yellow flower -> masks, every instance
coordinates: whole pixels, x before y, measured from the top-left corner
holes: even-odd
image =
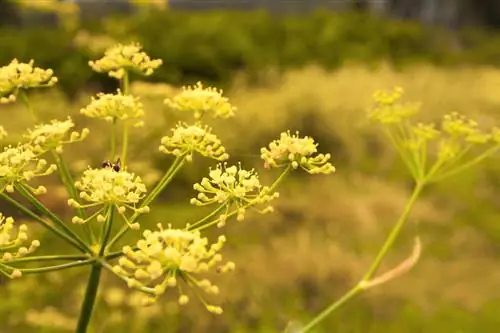
[[[416,103],[406,103],[401,101],[404,94],[404,89],[397,87],[390,91],[378,91],[374,93],[374,97],[375,105],[368,111],[368,118],[373,121],[379,122],[385,124],[392,124],[401,122],[402,120],[412,116],[419,111],[420,104]]]
[[[198,231],[190,231],[178,229],[172,229],[170,224],[166,230],[158,223],[158,231],[145,230],[142,239],[138,241],[136,249],[127,246],[123,248],[124,257],[120,258],[117,265],[113,266],[113,271],[126,280],[129,286],[152,294],[157,297],[165,293],[166,289],[176,287],[181,279],[191,287],[203,291],[208,294],[217,294],[220,290],[207,279],[198,280],[196,276],[207,272],[214,268],[219,272],[226,272],[234,269],[234,263],[230,262],[220,266],[222,259],[220,252],[226,240],[224,236],[220,236],[217,242],[209,246],[208,239],[201,236]],[[221,313],[222,309],[207,304],[200,294],[196,293],[210,312]],[[186,304],[188,300],[187,296],[180,294],[179,303]]]
[[[317,145],[312,137],[300,137],[298,132],[293,135],[288,131],[281,133],[279,140],[275,140],[270,143],[268,148],[261,148],[261,157],[265,162],[267,167],[281,167],[290,165],[295,169],[300,167],[311,174],[327,174],[335,172],[335,167],[327,161],[330,159],[330,154],[317,154]]]
[[[165,104],[169,107],[175,110],[187,112],[193,112],[196,119],[201,118],[205,113],[215,118],[221,118],[225,119],[234,116],[235,107],[230,104],[228,98],[222,96],[222,91],[212,87],[204,88],[201,82],[199,82],[194,86],[187,86],[183,87],[181,92],[171,99],[169,98],[165,99]]]
[[[139,229],[139,224],[131,224],[125,214],[127,209],[131,210],[135,213],[146,213],[150,211],[147,206],[140,208],[135,207],[144,196],[146,192],[146,188],[140,177],[126,171],[116,171],[112,168],[101,168],[99,169],[89,169],[85,170],[81,179],[75,183],[75,187],[80,191],[79,197],[90,204],[81,204],[73,199],[68,200],[68,204],[76,208],[85,208],[103,205],[100,212],[107,207],[111,205],[117,207],[117,211],[123,218],[125,222],[133,229]],[[81,224],[88,222],[91,219],[84,220],[75,216],[72,221]],[[97,220],[102,222],[107,219],[102,215],[97,215]]]
[[[57,81],[57,78],[53,76],[53,71],[50,69],[45,70],[38,67],[33,67],[34,61],[32,60],[28,63],[21,63],[15,58],[9,65],[0,67],[0,103],[7,103],[15,101],[19,90],[40,87],[45,87],[54,85]]]
[[[4,148],[4,152],[0,152],[0,192],[5,191],[10,192],[14,192],[14,185],[21,182],[26,182],[36,177],[44,176],[53,173],[57,168],[54,164],[47,166],[47,161],[43,159],[38,159],[30,146],[22,145],[15,147],[9,146]],[[36,193],[44,193],[46,189],[42,186],[40,186],[33,191]]]
[[[11,267],[7,268],[9,261],[26,255],[35,251],[40,246],[40,242],[37,240],[33,240],[28,247],[22,245],[27,242],[28,238],[27,232],[28,228],[24,223],[18,227],[17,233],[15,233],[14,220],[12,217],[6,217],[0,213],[0,252],[2,256],[0,259],[0,273],[12,278],[21,276],[21,272]]]
[[[47,124],[36,125],[33,130],[29,129],[25,137],[29,140],[29,144],[35,153],[42,154],[51,150],[55,150],[61,154],[63,145],[66,144],[83,140],[88,135],[89,130],[85,128],[80,132],[76,132],[74,131],[69,134],[69,138],[67,138],[69,132],[75,126],[70,117],[65,121],[53,120]]]
[[[279,196],[277,192],[271,193],[269,187],[261,185],[257,173],[253,170],[247,171],[238,166],[233,165],[228,167],[227,164],[219,164],[216,169],[211,169],[209,173],[209,178],[206,177],[199,183],[194,184],[193,188],[199,192],[196,198],[192,198],[190,202],[195,205],[200,206],[208,205],[216,203],[226,205],[226,211],[234,204],[238,209],[238,220],[243,220],[247,208],[255,205],[268,203]],[[225,222],[225,214],[222,214],[219,227],[223,226]],[[272,207],[268,206],[261,212],[264,213],[272,211]]]
[[[221,161],[225,160],[229,157],[217,136],[211,133],[211,129],[207,126],[203,126],[199,124],[189,125],[180,122],[173,130],[173,136],[166,136],[161,139],[160,151],[167,154],[172,154],[176,156],[187,155],[191,161],[193,152],[197,152],[206,157],[212,158]]]
[[[107,121],[112,121],[115,119],[126,120],[142,118],[144,114],[143,106],[138,97],[135,97],[131,95],[123,95],[119,89],[117,94],[107,94],[99,93],[96,98],[92,97],[89,105],[81,109],[79,112],[88,117],[103,119]],[[136,125],[143,124],[140,120]]]
[[[94,71],[99,72],[107,72],[109,76],[119,79],[123,78],[127,70],[128,71],[132,71],[139,74],[147,76],[151,75],[155,69],[156,69],[162,64],[162,60],[158,59],[153,60],[144,52],[142,52],[142,46],[136,43],[126,45],[118,44],[107,49],[103,58],[95,61],[90,61],[89,64]]]

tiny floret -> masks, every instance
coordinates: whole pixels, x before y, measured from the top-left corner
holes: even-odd
[[[211,129],[207,126],[202,126],[201,124],[189,125],[180,122],[173,130],[172,128],[173,134],[170,136],[166,136],[161,139],[160,151],[166,154],[171,154],[177,156],[187,155],[192,161],[192,156],[193,152],[197,152],[203,156],[215,159],[215,160],[224,161],[229,157],[217,136],[211,133]]]
[[[290,165],[295,169],[300,167],[311,174],[328,174],[335,171],[335,167],[329,162],[330,154],[317,154],[317,145],[312,137],[300,137],[298,132],[292,134],[288,131],[281,133],[279,140],[275,140],[270,143],[268,148],[261,148],[261,157],[264,161],[267,167],[281,167]]]
[[[12,217],[6,217],[0,213],[0,256],[1,254],[0,263],[0,273],[12,278],[19,277],[21,272],[8,266],[9,261],[13,260],[13,259],[25,256],[35,251],[40,246],[40,242],[38,240],[34,240],[28,243],[28,234],[27,236],[28,227],[24,224],[20,225],[15,231],[14,220]]]
[[[19,145],[15,147],[9,146],[4,148],[3,152],[0,152],[0,192],[4,190],[11,192],[14,190],[14,185],[21,182],[26,182],[36,177],[44,176],[52,173],[57,169],[55,165],[48,165],[46,160],[37,158],[31,147],[24,145]],[[41,189],[40,191],[35,190],[35,194],[37,192],[41,193]]]
[[[217,203],[226,205],[228,210],[233,203],[238,208],[238,220],[243,220],[247,207],[268,203],[279,196],[277,192],[272,193],[269,187],[261,185],[257,174],[254,169],[248,171],[241,168],[241,165],[235,165],[229,166],[225,163],[219,165],[214,169],[210,169],[209,177],[204,177],[200,183],[194,184],[193,188],[200,193],[196,197],[191,199],[191,203],[195,205],[202,206]],[[224,215],[221,215],[221,225],[223,225],[225,220]]]
[[[373,98],[375,103],[368,113],[368,118],[373,121],[385,124],[391,124],[398,123],[407,118],[411,117],[419,111],[420,104],[416,103],[401,102],[405,91],[401,88],[397,87],[390,91],[378,91],[374,93]]]
[[[219,289],[206,279],[199,280],[197,276],[214,268],[219,271],[220,263],[222,259],[220,252],[225,242],[225,237],[220,237],[216,243],[209,245],[207,238],[202,237],[198,231],[190,231],[179,229],[171,229],[170,224],[166,230],[159,224],[159,231],[144,230],[143,238],[137,242],[136,251],[128,247],[123,249],[125,256],[119,259],[118,265],[114,266],[113,271],[127,280],[129,286],[148,292],[157,297],[161,296],[169,288],[176,288],[180,281],[184,281],[190,286],[196,289],[196,294],[205,305],[209,306],[198,291],[203,291],[208,294],[215,294]],[[187,296],[181,293],[179,300],[179,304],[186,304],[189,300]]]
[[[86,138],[89,132],[89,129],[84,129],[80,132],[74,131],[70,132],[74,125],[73,121],[68,116],[68,119],[64,121],[53,120],[47,124],[36,125],[33,129],[29,129],[27,134],[23,136],[28,139],[28,142],[34,152],[38,154],[42,154],[50,150],[54,150],[61,154],[64,144],[66,144],[80,141]]]
[[[115,45],[107,49],[104,56],[98,60],[89,62],[90,67],[96,72],[107,73],[111,77],[122,79],[127,71],[131,71],[145,76],[149,76],[162,64],[162,60],[158,59],[152,60],[146,53],[142,51],[142,46],[137,43],[134,43],[125,45],[121,44]]]
[[[124,95],[119,89],[116,94],[108,94],[98,93],[97,98],[92,97],[89,105],[79,111],[84,115],[91,118],[100,118],[109,121],[113,121],[114,119],[125,120],[136,120],[144,116],[143,106],[138,97],[135,97],[131,95]]]
[[[25,89],[41,87],[46,87],[54,85],[57,81],[57,77],[53,76],[53,71],[50,69],[42,69],[38,67],[34,67],[34,61],[32,60],[28,63],[20,63],[17,59],[13,59],[9,65],[0,67],[0,103],[5,103],[14,102],[20,89]]]
[[[144,196],[146,192],[146,188],[140,177],[126,171],[117,172],[110,168],[102,168],[98,169],[89,169],[85,170],[81,179],[74,184],[78,191],[81,199],[89,203],[88,205],[80,204],[75,201],[68,202],[71,206],[83,208],[99,205],[110,206],[116,207],[117,212],[122,216],[129,227],[134,228],[134,225],[130,224],[128,220],[125,216],[125,211],[128,209],[140,214],[148,212],[149,210],[135,207]],[[73,221],[76,223],[86,223],[87,220],[77,219]],[[101,222],[105,219],[103,215],[97,215],[97,220]]]
[[[165,104],[172,109],[175,110],[187,112],[193,112],[196,119],[198,119],[207,114],[215,118],[221,118],[225,119],[234,116],[235,107],[231,105],[228,98],[222,95],[223,91],[212,87],[204,88],[201,82],[199,82],[194,86],[187,86],[183,87],[181,92],[171,99],[169,98],[165,99]]]

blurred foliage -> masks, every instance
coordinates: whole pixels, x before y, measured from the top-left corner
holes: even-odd
[[[87,67],[88,60],[96,58],[106,43],[139,41],[153,57],[163,59],[165,63],[151,80],[173,84],[193,83],[198,80],[224,87],[231,85],[234,74],[243,72],[255,82],[261,82],[263,73],[271,68],[280,73],[287,70],[315,64],[327,69],[336,69],[347,63],[361,63],[375,65],[385,62],[397,67],[418,63],[427,62],[443,65],[452,65],[468,63],[499,65],[500,44],[493,42],[500,38],[497,33],[466,29],[455,34],[434,28],[425,28],[415,22],[399,21],[362,13],[341,13],[324,11],[298,16],[274,16],[264,11],[246,12],[197,12],[163,11],[143,11],[139,15],[117,16],[107,16],[103,19],[84,20],[79,23],[79,29],[65,29],[46,23],[39,23],[32,17],[24,28],[4,26],[0,30],[0,64],[7,64],[14,56],[24,61],[34,58],[40,66],[53,68],[60,77],[66,94],[73,96],[83,87],[93,86],[97,89],[109,91],[116,88],[115,83],[103,75],[93,74]]]
[[[220,137],[234,161],[241,160],[244,165],[262,168],[258,150],[285,129],[298,130],[317,139],[320,150],[331,152],[338,172],[331,176],[305,180],[296,173],[289,184],[279,189],[281,195],[274,214],[248,216],[245,222],[227,224],[228,241],[225,256],[238,264],[235,274],[218,280],[225,312],[222,317],[211,317],[196,303],[180,309],[173,297],[151,308],[136,307],[125,285],[110,275],[105,275],[93,328],[94,332],[163,332],[167,326],[170,332],[270,333],[281,332],[288,324],[304,322],[359,279],[397,217],[409,194],[406,171],[390,144],[366,122],[365,111],[374,90],[397,85],[404,86],[408,100],[423,102],[421,120],[433,120],[450,111],[457,111],[478,119],[482,123],[498,123],[500,104],[500,70],[485,67],[443,68],[422,64],[397,72],[387,65],[374,68],[347,64],[333,74],[316,66],[288,72],[279,77],[267,72],[265,87],[249,85],[247,76],[235,76],[233,87],[227,93],[238,109],[236,118],[215,126],[214,132]],[[409,254],[414,235],[418,232],[423,240],[423,256],[410,274],[361,296],[327,320],[317,332],[410,333],[429,332],[498,333],[500,302],[499,280],[499,203],[500,164],[497,156],[479,169],[472,169],[428,191],[417,205],[395,252],[390,254],[386,267],[391,267]],[[0,290],[0,298],[7,300],[0,307],[0,332],[68,332],[76,317],[87,272],[76,269],[45,276],[26,276],[20,281],[6,282]],[[137,128],[132,139],[136,149],[132,169],[143,176],[165,171],[171,160],[157,151],[159,141],[182,116],[165,110],[162,100],[177,90],[175,86],[134,83],[130,90],[142,98],[146,112],[146,131]],[[55,88],[32,96],[33,104],[46,119],[65,117],[69,111],[78,127],[90,126],[91,133],[86,141],[65,152],[75,173],[108,157],[103,155],[108,144],[100,134],[105,128],[78,115],[78,110],[91,100],[83,91],[71,103]],[[180,226],[190,214],[203,216],[202,211],[186,206],[193,193],[191,185],[207,173],[210,163],[200,158],[183,170],[143,224],[145,228],[161,221]],[[10,133],[18,133],[30,123],[29,116],[19,104],[0,109],[3,124]],[[65,203],[48,185],[47,203],[56,211],[67,209]],[[49,237],[41,238],[43,251],[50,253],[51,247],[60,245]],[[219,230],[211,230],[211,236],[216,237]],[[129,233],[129,239],[138,237]]]

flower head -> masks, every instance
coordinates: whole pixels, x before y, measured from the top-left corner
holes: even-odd
[[[195,205],[202,206],[217,203],[226,206],[226,212],[232,204],[236,205],[238,209],[238,220],[243,220],[245,213],[247,207],[253,206],[259,204],[265,204],[278,197],[277,192],[272,193],[269,187],[261,185],[257,173],[253,170],[247,171],[236,165],[228,166],[224,163],[218,165],[216,169],[211,169],[209,173],[209,178],[206,177],[199,183],[194,184],[194,189],[199,192],[196,198],[191,198],[191,203]],[[221,216],[219,227],[224,225],[225,221],[225,214]],[[272,207],[268,205],[262,212],[272,211]]]
[[[107,94],[99,93],[96,98],[92,97],[89,105],[79,111],[84,115],[91,118],[99,118],[107,121],[111,121],[115,119],[124,120],[143,118],[144,114],[143,106],[138,97],[135,97],[131,95],[124,95],[118,90],[117,94]],[[136,124],[140,124],[143,122],[139,122]]]
[[[226,240],[224,236],[220,236],[217,242],[209,246],[208,239],[200,235],[199,231],[190,231],[178,229],[172,229],[170,224],[166,230],[159,224],[159,230],[154,231],[148,230],[144,231],[143,238],[137,242],[137,250],[132,249],[129,245],[123,248],[124,257],[120,258],[118,264],[113,267],[114,272],[126,280],[129,286],[150,293],[155,297],[162,295],[169,288],[177,287],[181,279],[191,287],[209,294],[217,294],[220,290],[207,279],[198,280],[197,276],[214,268],[219,272],[226,272],[234,269],[234,263],[229,262],[221,266],[222,256],[220,252]],[[208,310],[217,314],[222,312],[221,308],[210,305],[209,306],[197,291],[196,293]],[[187,296],[181,293],[179,300],[179,304],[186,304],[189,300]]]
[[[212,158],[221,161],[225,160],[229,157],[217,136],[211,133],[211,129],[207,126],[203,126],[199,124],[193,125],[188,125],[180,122],[173,130],[173,136],[166,136],[161,139],[160,151],[167,154],[172,154],[176,156],[187,155],[191,160],[193,152],[197,152],[206,157]]]
[[[162,64],[162,60],[158,59],[152,60],[146,53],[142,51],[142,46],[136,43],[126,45],[118,44],[107,49],[103,58],[95,61],[90,61],[89,64],[94,71],[99,72],[107,72],[109,76],[119,79],[123,78],[126,71],[132,71],[139,74],[147,76],[151,75],[155,69],[156,69]]]
[[[85,128],[80,132],[74,131],[70,133],[70,131],[75,125],[69,116],[68,119],[64,121],[52,120],[51,123],[38,125],[33,129],[28,130],[28,133],[24,136],[29,140],[29,144],[35,153],[41,154],[51,150],[55,150],[60,153],[62,153],[63,145],[66,144],[83,140],[88,135],[89,130]]]
[[[3,152],[0,152],[0,192],[5,191],[10,192],[14,192],[14,185],[21,182],[28,181],[36,177],[44,176],[52,173],[58,168],[54,165],[48,165],[46,160],[37,158],[35,152],[28,146],[24,145],[20,145],[15,147],[9,146],[4,148]],[[35,193],[44,193],[45,189],[42,185],[35,190]]]
[[[196,119],[201,118],[205,113],[215,118],[221,118],[225,119],[234,116],[235,107],[230,104],[228,98],[222,96],[222,91],[212,87],[204,88],[201,82],[199,82],[194,86],[187,86],[183,87],[181,92],[171,99],[169,98],[165,99],[165,104],[169,107],[175,110],[187,112],[193,112]]]
[[[107,168],[89,169],[85,170],[81,179],[75,183],[75,187],[80,191],[79,197],[90,204],[79,204],[76,200],[70,199],[67,204],[76,208],[82,208],[100,205],[107,207],[112,205],[117,207],[118,212],[129,226],[134,229],[138,228],[137,224],[131,225],[124,214],[127,209],[131,210],[137,213],[148,213],[149,207],[136,208],[137,203],[145,196],[146,188],[140,177],[126,171],[116,171],[112,168]],[[73,223],[85,223],[89,220],[84,220],[74,216]],[[98,215],[96,220],[101,221],[105,220],[102,215]]]
[[[1,266],[0,267],[0,272],[7,276],[11,277],[11,278],[20,276],[21,271],[11,268],[12,269],[7,269],[8,262],[16,258],[22,257],[36,250],[40,246],[40,242],[37,240],[32,240],[28,247],[24,246],[27,242],[28,238],[27,232],[28,228],[25,224],[20,225],[15,233],[14,220],[12,217],[6,217],[0,213],[0,253],[2,256],[0,259]]]
[[[0,103],[7,103],[15,101],[17,94],[20,89],[27,89],[31,88],[52,86],[57,82],[57,78],[53,76],[53,71],[50,69],[45,70],[38,67],[34,67],[34,61],[32,60],[28,63],[20,63],[17,59],[13,59],[9,65],[0,67]]]
[[[368,119],[378,122],[388,124],[398,123],[407,118],[412,116],[417,113],[421,105],[417,103],[406,103],[401,101],[404,94],[404,89],[397,87],[390,91],[379,91],[375,92],[373,97],[376,104],[368,111]]]
[[[281,133],[279,140],[275,140],[270,143],[268,148],[261,148],[261,157],[265,162],[267,167],[281,167],[286,165],[290,165],[295,169],[300,167],[311,174],[320,174],[318,173],[328,174],[335,171],[334,166],[327,161],[330,159],[330,154],[317,154],[317,145],[312,137],[300,137],[298,132],[293,135],[288,131]]]

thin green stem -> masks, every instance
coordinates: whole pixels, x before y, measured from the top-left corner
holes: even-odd
[[[28,199],[35,207],[38,210],[52,221],[56,225],[62,229],[66,234],[68,236],[76,241],[81,247],[85,249],[87,253],[92,253],[92,252],[85,242],[72,230],[61,220],[44,205],[32,194],[30,190],[20,183],[17,187],[18,192]]]
[[[122,93],[125,95],[129,94],[129,75],[127,71],[125,71],[124,75],[121,81],[121,83]]]
[[[87,253],[86,248],[77,242],[71,237],[69,236],[63,231],[52,225],[46,221],[41,217],[37,215],[27,208],[21,204],[4,193],[0,193],[0,196],[15,207],[28,216],[32,218],[38,222],[71,245],[79,250],[84,253]]]
[[[19,93],[22,102],[30,114],[32,118],[35,123],[38,121],[38,118],[33,108],[25,91],[24,90],[20,90]]]
[[[43,273],[62,270],[70,268],[88,265],[93,263],[96,260],[93,258],[89,258],[91,259],[82,260],[74,262],[59,265],[37,268],[15,268],[20,270],[23,274],[34,274]]]
[[[273,183],[269,188],[270,193],[283,181],[286,176],[292,169],[291,165],[288,165],[283,171],[280,175]],[[201,231],[218,224],[220,222],[219,219],[215,219],[215,220],[195,228],[189,227],[188,230],[196,230]],[[235,215],[238,213],[238,209],[226,214],[226,219]],[[242,208],[246,209],[251,206],[252,206],[253,202],[250,202]]]
[[[114,219],[116,209],[114,205],[112,205],[108,208],[107,217],[107,218],[103,226],[102,232],[101,235],[101,243],[98,255],[99,257],[103,256],[107,243],[108,242]]]
[[[402,213],[390,233],[367,272],[364,276],[362,280],[366,281],[370,280],[376,273],[382,261],[395,242],[408,218],[413,207],[416,201],[420,195],[426,183],[418,182],[415,186],[412,194],[405,206]]]
[[[61,179],[66,188],[69,197],[76,200],[78,196],[76,188],[74,184],[74,181],[66,162],[64,160],[61,155],[54,151],[51,151],[57,166],[59,173]],[[93,231],[88,223],[84,223],[84,229],[91,243],[94,243],[95,237]],[[85,220],[86,216],[85,211],[81,208],[76,208],[77,216]]]
[[[416,201],[420,195],[425,185],[425,182],[417,182],[415,186],[412,194],[405,206],[402,213],[390,233],[376,257],[363,277],[361,282],[351,289],[338,300],[326,308],[310,321],[300,332],[305,333],[309,331],[342,305],[359,293],[364,290],[364,283],[373,278],[385,257],[393,245],[400,233]]]
[[[121,158],[120,160],[123,167],[125,167],[126,163],[127,154],[128,144],[128,136],[129,132],[128,129],[128,124],[125,120],[123,123],[122,143],[122,147]]]
[[[171,166],[164,176],[157,184],[154,189],[150,192],[148,194],[140,205],[140,209],[146,206],[154,200],[169,183],[185,163],[184,155],[183,155],[176,158]],[[129,230],[128,225],[124,225],[118,232],[111,240],[107,245],[106,251],[109,251],[113,245],[123,237]],[[135,212],[129,220],[130,224],[134,223],[140,214]]]
[[[348,301],[363,290],[358,284],[357,286],[353,288],[339,299],[326,308],[305,326],[301,328],[300,333],[304,333],[308,332],[333,312],[339,308]]]
[[[432,180],[434,182],[438,181],[456,174],[481,162],[488,157],[496,152],[500,148],[500,144],[497,144],[470,161],[461,165],[460,166],[445,172],[433,177]]]
[[[115,158],[116,150],[116,135],[117,119],[115,118],[113,118],[111,128],[111,158],[113,159]]]
[[[188,228],[191,229],[201,224],[202,224],[225,208],[227,205],[228,204],[224,203],[203,218],[191,224],[190,224]]]
[[[32,256],[17,258],[10,260],[7,262],[8,264],[15,263],[22,263],[36,261],[55,261],[72,260],[70,261],[77,260],[85,260],[89,258],[88,256],[82,255],[48,255],[46,256]]]

